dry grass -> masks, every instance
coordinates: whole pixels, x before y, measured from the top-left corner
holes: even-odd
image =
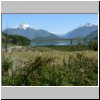
[[[96,51],[91,51],[87,50],[83,51],[66,51],[55,50],[50,48],[46,48],[40,47],[42,48],[37,48],[33,50],[28,50],[26,51],[22,49],[21,51],[5,52],[2,51],[2,59],[4,58],[2,67],[3,69],[3,85],[25,85],[44,86],[48,85],[52,86],[59,86],[59,85],[63,86],[68,85],[72,86],[72,85],[76,86],[85,85],[93,85],[93,86],[97,85],[98,71],[97,66],[98,68],[97,62],[98,56],[98,52]],[[6,66],[8,69],[5,71]],[[9,62],[12,61],[12,63]],[[5,58],[7,57],[8,59]],[[8,70],[8,73],[7,71]]]
[[[53,50],[49,48],[50,49],[44,50],[46,51],[41,51],[37,50],[33,51],[29,50],[30,51],[23,51],[19,52],[19,51],[10,52],[6,53],[7,52],[1,52],[5,54],[3,55],[7,55],[5,56],[10,55],[11,55],[12,59],[21,60],[21,61],[25,61],[36,58],[37,56],[50,57],[55,57],[56,59],[56,63],[60,65],[64,64],[63,63],[63,59],[65,55],[65,59],[68,60],[69,55],[76,55],[78,53],[84,53],[85,55],[86,56],[91,58],[92,57],[96,58],[97,60],[98,58],[98,52],[96,51],[87,51],[89,50],[81,51],[70,51],[72,52],[68,51],[61,51]]]

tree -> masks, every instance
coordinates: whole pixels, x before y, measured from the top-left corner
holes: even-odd
[[[13,44],[18,44],[23,46],[24,45],[29,45],[30,44],[30,40],[26,37],[18,35],[9,35],[10,42]]]

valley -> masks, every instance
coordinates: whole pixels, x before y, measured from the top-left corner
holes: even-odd
[[[77,28],[66,34],[62,36],[60,36],[42,29],[37,29],[37,30],[31,27],[27,24],[22,24],[18,26],[20,27],[15,28],[11,28],[3,31],[2,34],[2,85],[5,86],[97,86],[98,84],[98,36],[97,25],[91,24],[87,24],[83,26]]]

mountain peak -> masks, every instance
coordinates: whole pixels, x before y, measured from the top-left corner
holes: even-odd
[[[92,23],[88,23],[83,26],[91,26],[89,27],[93,26],[96,26],[96,24]]]
[[[16,28],[25,29],[32,27],[27,23],[25,22],[21,24]]]
[[[98,26],[96,24],[92,23],[87,23],[84,25],[78,26],[81,27],[87,27]]]
[[[79,27],[65,34],[64,37],[69,38],[84,38],[85,37],[92,32],[98,30],[98,25],[90,23],[86,23],[88,24],[82,25]]]

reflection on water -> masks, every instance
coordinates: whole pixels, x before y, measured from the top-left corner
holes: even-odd
[[[78,44],[78,41],[74,40],[73,41],[71,40],[34,40],[36,41],[32,41],[31,44],[33,46],[54,46],[67,45],[74,45]]]

